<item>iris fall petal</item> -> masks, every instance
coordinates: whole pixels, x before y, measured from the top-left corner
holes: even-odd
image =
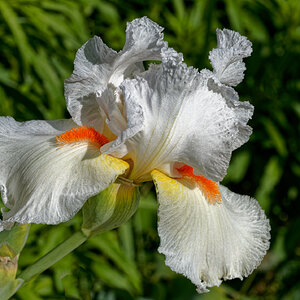
[[[167,264],[171,269],[188,277],[198,288],[198,292],[208,291],[206,287],[219,286],[223,280],[246,277],[258,266],[269,247],[270,231],[269,222],[266,218],[264,213],[255,199],[233,193],[223,186],[219,186],[221,197],[221,203],[211,204],[206,197],[202,190],[189,179],[173,179],[158,171],[153,171],[152,175],[155,183],[159,201],[158,224],[158,232],[161,240],[159,251],[165,255]]]
[[[14,222],[25,223],[37,223],[54,224],[69,220],[82,206],[87,199],[103,190],[116,180],[118,176],[126,171],[128,164],[125,162],[107,155],[101,155],[100,151],[88,141],[78,141],[74,143],[58,144],[56,137],[74,126],[73,121],[34,121],[19,123],[11,118],[0,118],[0,183],[3,201],[6,207],[11,209],[7,212],[3,212],[3,219],[0,223],[0,230],[7,228]]]

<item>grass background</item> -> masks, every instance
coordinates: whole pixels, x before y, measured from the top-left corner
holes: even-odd
[[[141,205],[133,218],[118,229],[95,237],[21,289],[14,298],[23,300],[48,299],[96,299],[100,300],[131,299],[147,300],[180,299],[300,299],[300,242],[299,229],[300,129],[299,75],[300,31],[300,2],[296,0],[202,0],[187,1],[179,0],[126,1],[118,0],[107,1],[93,0],[0,0],[0,115],[11,115],[19,121],[34,119],[54,119],[68,117],[63,94],[63,82],[72,72],[75,53],[80,46],[95,34],[100,35],[109,47],[120,50],[125,42],[126,21],[146,15],[165,28],[165,37],[170,46],[183,53],[186,63],[200,69],[209,68],[208,53],[216,44],[215,29],[224,27],[239,31],[253,42],[253,55],[246,59],[247,70],[245,79],[237,88],[242,100],[248,99],[255,107],[254,116],[250,123],[254,130],[249,142],[234,152],[228,173],[223,183],[235,192],[255,196],[265,210],[271,222],[272,230],[271,248],[260,267],[244,281],[236,280],[229,281],[205,295],[197,295],[194,286],[182,276],[176,274],[164,265],[164,257],[156,252],[159,242],[156,229],[157,215],[157,206],[152,184],[143,185]],[[56,226],[33,225],[26,246],[21,255],[19,266],[23,269],[50,250],[80,227],[81,213],[67,223]]]

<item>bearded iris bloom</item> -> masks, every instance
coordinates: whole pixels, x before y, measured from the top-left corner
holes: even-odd
[[[269,222],[255,199],[233,193],[219,183],[226,174],[232,151],[246,142],[253,131],[247,124],[253,113],[253,106],[248,102],[240,102],[234,87],[243,80],[245,66],[242,59],[252,54],[251,43],[244,37],[230,30],[217,30],[218,46],[211,51],[209,57],[214,70],[199,71],[183,63],[183,58],[164,41],[161,27],[145,17],[127,24],[125,47],[119,52],[109,49],[98,36],[91,39],[77,51],[73,74],[65,82],[65,93],[68,110],[72,116],[71,120],[17,122],[9,117],[0,117],[0,183],[2,199],[9,211],[3,210],[0,230],[10,229],[14,222],[55,224],[69,220],[79,211],[88,199],[100,193],[112,198],[112,205],[122,205],[117,215],[104,217],[104,229],[111,229],[130,217],[136,209],[138,200],[137,187],[145,181],[154,180],[159,203],[158,220],[158,232],[161,240],[159,251],[165,255],[167,264],[171,269],[188,277],[197,287],[198,292],[207,291],[207,287],[218,286],[223,279],[243,278],[248,275],[259,265],[269,246],[270,232]],[[148,70],[144,70],[143,61],[160,60],[160,64],[151,64]],[[91,228],[94,219],[90,218],[87,222]],[[101,208],[105,216],[106,205]]]

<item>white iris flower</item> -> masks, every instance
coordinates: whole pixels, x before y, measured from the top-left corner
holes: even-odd
[[[232,151],[246,142],[252,131],[247,124],[253,113],[253,106],[248,102],[239,102],[237,93],[232,87],[241,82],[245,68],[242,59],[252,54],[251,43],[244,37],[230,30],[217,30],[218,46],[209,53],[213,71],[205,70],[199,71],[182,63],[182,55],[171,49],[163,39],[162,28],[144,16],[127,24],[125,47],[120,52],[116,52],[105,45],[99,36],[92,38],[77,51],[73,75],[65,81],[65,95],[72,120],[17,122],[10,117],[0,117],[0,184],[3,202],[10,211],[2,211],[3,218],[0,222],[0,230],[9,229],[14,222],[54,224],[66,221],[73,217],[88,199],[113,185],[121,199],[124,192],[129,199],[134,185],[151,180],[155,183],[159,205],[158,231],[161,241],[159,251],[166,256],[166,263],[173,270],[186,276],[196,285],[199,292],[207,291],[207,287],[219,285],[222,279],[242,278],[248,275],[259,265],[269,246],[270,232],[269,222],[255,199],[236,194],[219,184],[226,174]],[[161,64],[152,65],[145,72],[142,61],[160,60]]]

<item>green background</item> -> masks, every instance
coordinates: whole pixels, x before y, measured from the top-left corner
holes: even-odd
[[[209,68],[208,53],[216,44],[215,29],[224,27],[235,30],[248,37],[253,43],[253,55],[245,60],[247,68],[245,80],[237,87],[241,100],[249,100],[255,107],[255,113],[250,123],[254,131],[249,142],[234,152],[228,173],[223,183],[235,192],[255,196],[270,218],[272,229],[271,248],[261,265],[252,275],[242,281],[237,279],[223,283],[220,288],[212,288],[210,294],[198,295],[190,281],[172,271],[164,265],[164,257],[157,252],[159,241],[156,229],[157,215],[157,204],[152,184],[143,185],[141,205],[131,220],[118,229],[93,238],[20,290],[14,298],[27,300],[44,299],[125,299],[193,299],[300,299],[300,221],[299,217],[300,139],[299,65],[300,39],[300,0],[266,0],[207,0],[191,1],[173,0],[131,1],[67,0],[52,1],[46,0],[0,0],[0,115],[10,115],[21,121],[36,119],[54,119],[68,117],[63,94],[63,81],[72,74],[74,57],[77,49],[93,35],[100,35],[110,48],[121,50],[125,41],[126,21],[146,15],[165,28],[165,37],[170,46],[183,53],[186,63],[200,69]],[[81,218],[80,212],[72,221],[56,226],[33,225],[26,245],[20,257],[20,270],[32,263],[80,228]]]

